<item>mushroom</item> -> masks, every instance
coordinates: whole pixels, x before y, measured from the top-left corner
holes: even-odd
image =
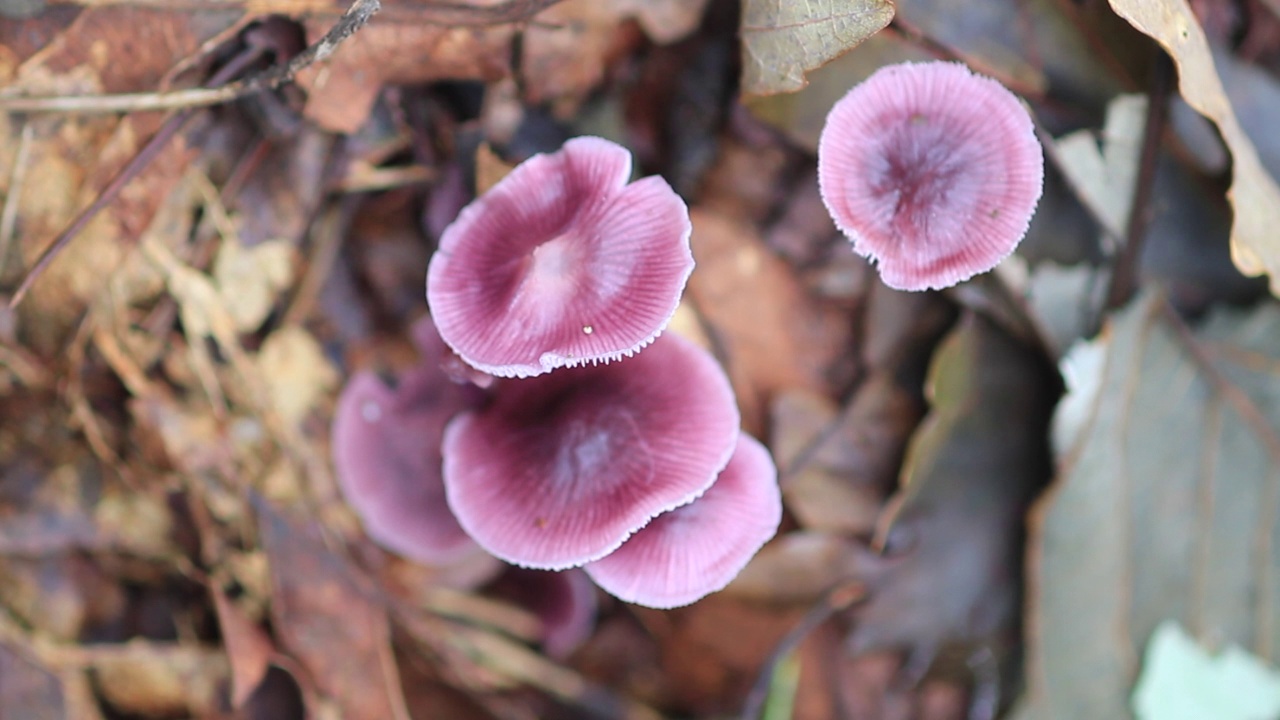
[[[466,362],[482,372],[504,377],[531,377],[562,367],[606,362],[632,355],[655,339],[670,320],[694,263],[689,243],[691,228],[687,207],[663,179],[653,176],[629,184],[632,158],[626,149],[602,138],[580,137],[568,141],[559,152],[531,157],[462,211],[444,233],[428,268],[427,299],[442,338]]]
[[[837,226],[851,239],[855,252],[876,261],[883,282],[906,291],[948,287],[992,268],[1015,249],[1026,232],[1043,188],[1043,156],[1030,116],[1017,97],[996,81],[976,74],[957,62],[923,62],[882,67],[835,104],[827,118],[818,146],[818,173],[821,196]]]
[[[678,336],[666,335],[626,362],[576,368],[533,378],[495,384],[490,405],[460,414],[446,427],[443,444],[444,482],[449,504],[466,533],[493,555],[519,566],[543,569],[563,569],[582,565],[614,551],[629,535],[657,515],[694,500],[711,485],[734,451],[740,419],[728,377],[708,352]]]
[[[580,570],[550,571],[532,570],[507,566],[507,571],[495,582],[493,589],[500,596],[511,600],[537,617],[541,625],[541,643],[547,654],[556,659],[565,659],[589,637],[595,624],[597,609],[596,590],[589,577]]]
[[[775,535],[781,521],[782,507],[776,469],[768,451],[754,438],[741,434],[734,454],[713,485],[697,500],[656,517],[612,553],[583,567],[586,572],[601,588],[624,601],[661,609],[687,605],[725,587],[767,541]]]
[[[445,425],[456,413],[476,403],[475,390],[449,382],[440,365],[448,351],[428,317],[415,324],[412,333],[422,355],[422,364],[402,377],[393,391],[374,372],[359,371],[348,381],[337,402],[332,429],[332,454],[339,486],[347,502],[357,514],[369,538],[386,549],[427,565],[454,561],[476,547],[448,509],[441,474],[440,442]]]

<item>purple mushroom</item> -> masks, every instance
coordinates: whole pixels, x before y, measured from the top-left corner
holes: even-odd
[[[634,534],[616,551],[583,567],[588,575],[603,589],[622,600],[654,608],[669,608],[687,605],[726,586],[765,543],[775,535],[781,520],[782,506],[776,469],[767,448],[743,433],[729,463],[706,493],[691,503],[662,514]]]
[[[459,412],[475,404],[475,390],[449,381],[440,365],[448,352],[428,317],[415,324],[413,334],[422,355],[421,365],[403,376],[394,390],[388,387],[372,372],[360,371],[349,380],[338,399],[332,429],[332,452],[338,483],[347,502],[358,515],[368,536],[380,546],[416,561],[432,565],[457,559],[475,546],[448,509],[441,475],[442,463],[440,444],[446,423]]]
[[[632,355],[656,338],[670,320],[694,263],[689,243],[691,226],[685,204],[662,178],[650,177],[629,184],[632,158],[626,149],[602,138],[580,137],[568,141],[559,152],[531,157],[461,212],[456,221],[445,230],[428,268],[427,299],[442,337],[464,361],[483,372],[502,377],[531,377],[565,366],[602,363]]]
[[[489,406],[461,414],[446,427],[443,446],[445,487],[449,504],[462,526],[485,550],[518,566],[559,570],[582,565],[614,551],[627,537],[657,515],[690,502],[705,491],[728,462],[736,443],[740,418],[729,381],[719,364],[705,351],[679,336],[664,336],[626,362],[577,368],[530,379],[498,383]]]
[[[510,567],[494,584],[494,590],[500,596],[508,598],[535,615],[542,624],[541,642],[548,655],[558,659],[566,658],[589,637],[595,625],[597,610],[596,590],[589,577],[580,570],[546,571]]]
[[[855,252],[876,261],[883,282],[896,289],[915,290],[946,287],[991,269],[1012,252],[1024,236],[1043,189],[1043,155],[1030,116],[1017,97],[993,79],[978,76],[959,63],[929,62],[886,66],[855,87],[830,110],[818,147],[819,181],[822,197],[837,226],[852,240]]]

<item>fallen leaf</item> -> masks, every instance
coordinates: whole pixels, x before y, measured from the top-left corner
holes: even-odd
[[[1055,140],[1054,146],[1059,168],[1069,181],[1082,203],[1089,207],[1112,238],[1125,238],[1137,178],[1147,110],[1146,95],[1125,95],[1115,98],[1108,106],[1106,124],[1099,134],[1084,129]]]
[[[227,660],[219,650],[205,647],[147,643],[142,641],[135,641],[127,644],[98,646],[88,651],[87,663],[106,702],[119,712],[150,717],[181,716],[210,717],[221,708],[228,672]]]
[[[894,14],[894,4],[886,0],[824,0],[820,2],[792,2],[788,0],[748,0],[743,4],[741,26],[743,61],[742,93],[749,95],[765,95],[798,90],[806,86],[805,72],[819,67],[857,45],[888,25]]]
[[[1159,3],[1148,0],[1108,0],[1115,12],[1139,30],[1154,39],[1171,55],[1178,69],[1180,93],[1187,103],[1215,123],[1233,157],[1231,189],[1227,193],[1235,213],[1231,234],[1232,257],[1241,271],[1248,275],[1269,274],[1273,294],[1280,294],[1280,236],[1274,230],[1280,226],[1280,187],[1263,166],[1255,148],[1237,118],[1215,67],[1209,43],[1187,0],[1165,0]]]
[[[287,426],[296,427],[306,416],[336,385],[339,379],[337,372],[327,359],[320,345],[304,328],[289,326],[272,333],[264,342],[257,358],[260,373],[269,391],[272,405]]]
[[[1278,512],[1280,505],[1280,384],[1280,308],[1268,303],[1251,310],[1216,310],[1192,331],[1174,318],[1161,297],[1142,296],[1115,317],[1085,356],[1068,355],[1073,386],[1061,409],[1074,421],[1058,420],[1060,477],[1052,493],[1037,507],[1031,533],[1032,572],[1027,671],[1030,688],[1018,718],[1125,717],[1141,650],[1163,620],[1177,620],[1197,639],[1212,646],[1236,643],[1274,664],[1280,655],[1280,595],[1274,582],[1280,571]]]
[[[326,61],[311,66],[298,73],[297,81],[308,93],[304,114],[323,128],[336,133],[353,133],[364,123],[384,85],[422,83],[441,80],[495,80],[509,73],[510,44],[516,28],[509,24],[487,28],[453,27],[417,22],[410,19],[392,21],[387,18],[375,18],[373,22],[345,41],[337,52]],[[333,20],[315,19],[306,22],[308,42],[315,42],[332,28]]]
[[[236,237],[224,239],[214,264],[213,275],[226,307],[240,332],[252,332],[261,326],[274,306],[280,292],[290,285],[294,272],[294,252],[291,244],[284,240],[271,240],[249,248],[243,247]]]
[[[1196,720],[1213,716],[1216,720],[1248,720],[1280,716],[1280,672],[1268,667],[1254,656],[1233,645],[1213,657],[1194,641],[1177,622],[1167,621],[1158,627],[1147,647],[1143,669],[1132,699],[1137,720]]]
[[[912,669],[923,674],[939,651],[952,647],[999,649],[1016,628],[1023,512],[1049,474],[1047,427],[1055,399],[1052,367],[1041,357],[1011,338],[985,317],[969,313],[935,352],[928,385],[932,409],[910,444],[903,470],[903,488],[888,506],[874,544],[883,554],[867,551],[853,558],[854,577],[868,584],[868,601],[854,610],[856,625],[849,636],[852,650],[910,649]]]
[[[23,708],[25,717],[35,720],[62,720],[67,716],[60,682],[56,675],[42,668],[0,643],[0,704],[9,708]]]
[[[341,706],[343,717],[353,720],[409,720],[390,644],[390,627],[386,612],[355,584],[352,567],[325,547],[311,529],[292,522],[264,505],[259,505],[259,526],[262,543],[269,558],[274,586],[272,607],[273,625],[282,643],[305,667],[316,687]]]
[[[884,65],[913,61],[925,61],[933,59],[924,49],[896,34],[878,33],[871,36],[848,52],[815,69],[807,75],[808,83],[796,92],[747,98],[746,105],[754,115],[782,130],[789,139],[815,154],[819,138],[827,116],[834,104],[858,84]]]
[[[231,671],[231,703],[233,708],[240,709],[266,677],[271,658],[275,651],[273,645],[263,630],[251,621],[240,607],[235,604],[218,588],[211,586],[210,590],[222,637]]]
[[[802,531],[786,534],[765,546],[724,591],[728,596],[779,604],[791,603],[812,605],[837,583],[847,577],[849,557],[854,551],[853,542],[834,534]]]
[[[788,389],[802,388],[828,393],[827,369],[849,347],[849,324],[840,311],[813,301],[794,277],[789,266],[769,251],[752,227],[723,215],[695,209],[691,214],[693,224],[692,249],[699,268],[690,278],[687,297],[708,324],[713,345],[722,350],[730,378],[733,382],[748,431],[760,434],[773,395]]]

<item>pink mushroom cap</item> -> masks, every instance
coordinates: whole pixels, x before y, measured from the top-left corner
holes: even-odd
[[[664,180],[653,176],[629,184],[632,157],[626,149],[602,138],[580,137],[568,141],[559,152],[531,157],[461,212],[443,234],[428,269],[427,299],[443,339],[470,365],[486,373],[510,378],[540,375],[559,367],[606,362],[635,354],[663,330],[673,314],[694,263],[689,243],[691,226],[686,205]]]
[[[669,608],[687,605],[725,587],[777,531],[782,517],[782,504],[775,466],[767,449],[756,440],[742,433],[733,457],[714,483],[698,500],[658,516],[612,553],[583,567],[586,572],[602,589],[625,601],[655,608]]]
[[[457,522],[447,504],[442,477],[441,441],[446,423],[459,412],[475,402],[466,389],[449,381],[439,366],[447,350],[427,317],[414,326],[413,335],[423,354],[422,365],[402,377],[395,391],[388,387],[373,372],[361,371],[352,376],[338,398],[332,428],[332,453],[340,491],[359,518],[369,538],[386,549],[425,564],[445,563],[463,556],[476,547]]]
[[[665,336],[627,362],[579,368],[497,385],[491,405],[460,415],[446,427],[444,442],[444,481],[449,503],[462,526],[480,546],[501,559],[525,567],[554,570],[578,566],[608,554],[652,517],[693,500],[709,487],[734,450],[740,417],[727,375],[707,352],[679,336]]]
[[[534,614],[542,624],[542,645],[549,657],[565,659],[589,638],[595,626],[597,611],[597,592],[589,577],[579,569],[556,571],[533,570],[508,566],[508,570],[496,583],[497,592]]]
[[[902,291],[946,287],[993,268],[1014,250],[1027,231],[1043,187],[1043,155],[1030,116],[1017,97],[996,81],[976,74],[957,62],[923,62],[882,67],[835,104],[827,118],[818,146],[818,178],[822,197],[837,226],[851,239],[855,252],[876,261],[883,282]]]

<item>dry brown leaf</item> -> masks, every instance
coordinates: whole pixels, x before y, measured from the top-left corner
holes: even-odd
[[[196,53],[201,45],[234,24],[243,13],[235,9],[198,13],[127,7],[85,8],[65,29],[13,71],[14,79],[5,92],[75,95],[108,92],[138,92],[158,89],[175,65]],[[35,129],[18,203],[19,243],[22,256],[29,265],[82,208],[88,204],[159,126],[162,116],[152,113],[126,116],[40,117],[29,119]],[[85,302],[98,294],[133,242],[147,229],[160,206],[166,201],[190,155],[181,139],[176,139],[155,159],[49,268],[20,309],[38,349],[52,351],[84,310]],[[0,137],[13,137],[14,116],[0,113]],[[0,153],[0,178],[10,178],[12,153]]]
[[[384,84],[420,83],[441,80],[494,80],[509,72],[510,43],[515,31],[511,24],[487,28],[452,27],[375,19],[372,23],[348,39],[328,61],[307,68],[298,74],[297,83],[309,92],[304,114],[325,129],[338,133],[352,133],[363,124]],[[308,41],[315,42],[331,28],[332,20],[306,21]]]
[[[649,37],[659,44],[667,44],[683,38],[697,28],[707,0],[564,0],[538,15],[539,24],[528,27],[524,35],[524,50],[521,66],[525,90],[529,101],[540,102],[560,99],[579,100],[604,79],[607,64],[629,43],[624,23],[634,17]]]
[[[698,265],[688,284],[688,297],[705,320],[713,346],[723,351],[723,359],[735,388],[748,432],[760,433],[772,397],[782,391],[799,388],[828,394],[827,371],[836,358],[846,352],[851,342],[849,324],[839,311],[820,305],[808,297],[787,264],[771,253],[752,227],[720,214],[695,209],[691,214],[693,226],[692,249]]]
[[[344,560],[330,552],[309,528],[295,524],[263,505],[259,515],[260,538],[269,558],[274,585],[272,609],[274,627],[283,645],[303,664],[318,689],[341,706],[343,717],[352,720],[409,720],[390,645],[390,626],[385,610],[370,599],[364,590],[355,585],[352,570]]]
[[[262,629],[252,622],[239,607],[235,604],[219,589],[211,586],[210,591],[231,670],[231,707],[238,709],[243,706],[265,677],[275,650],[270,640]]]
[[[888,25],[894,14],[894,5],[887,0],[819,0],[807,2],[795,2],[791,0],[747,0],[743,6],[741,28],[744,59],[742,90],[744,94],[763,95],[799,90],[808,84],[804,74],[837,57]]]
[[[1232,256],[1238,268],[1247,275],[1269,274],[1273,294],[1280,294],[1280,235],[1275,231],[1280,225],[1280,187],[1264,168],[1253,144],[1239,123],[1216,69],[1208,41],[1187,0],[1109,0],[1114,11],[1140,31],[1156,40],[1172,57],[1178,69],[1180,93],[1187,103],[1216,124],[1232,155],[1232,184],[1228,196],[1235,213],[1231,235]]]

